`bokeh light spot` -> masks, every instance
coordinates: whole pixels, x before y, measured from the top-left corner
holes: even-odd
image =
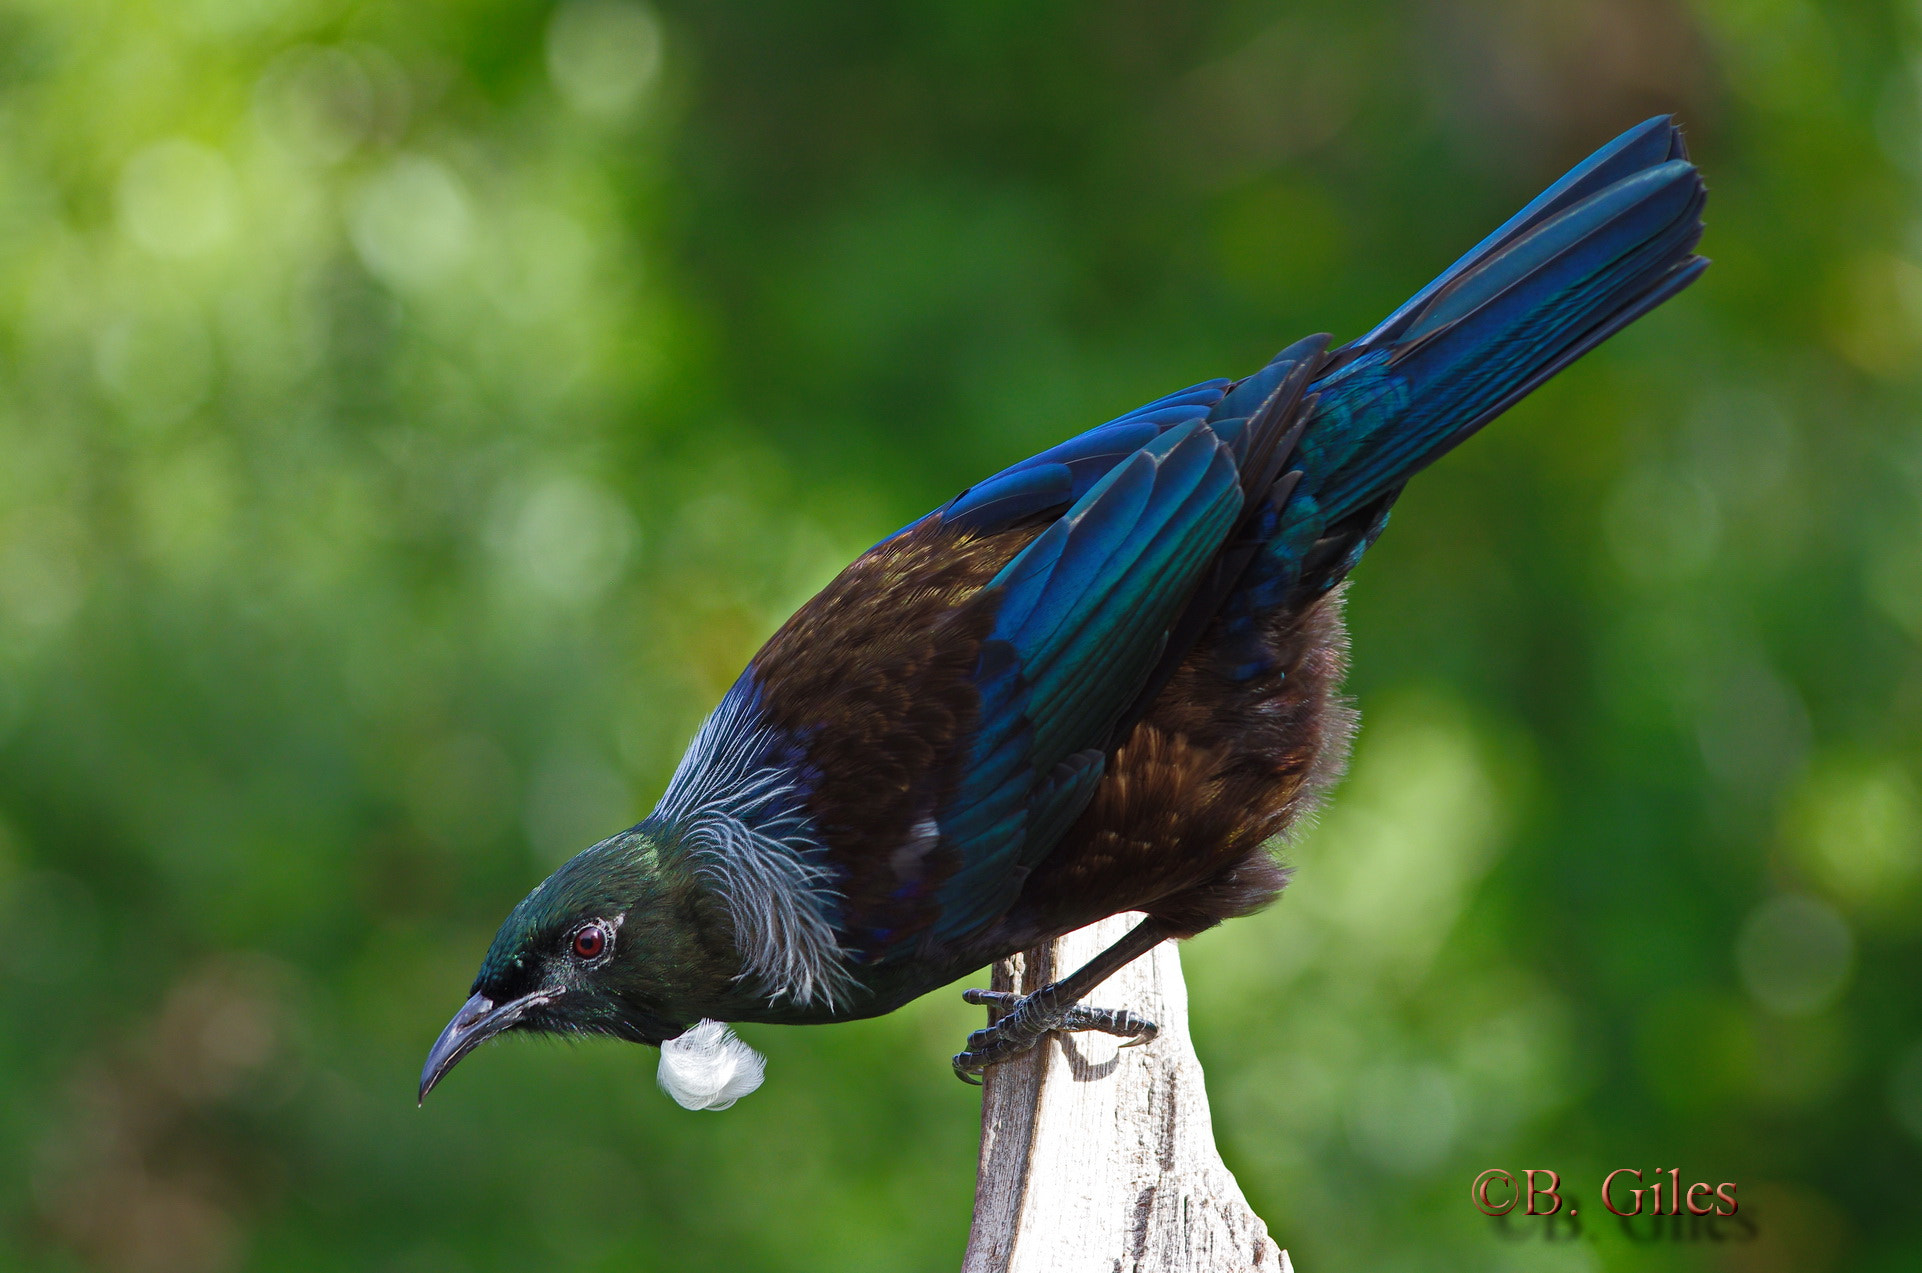
[[[631,0],[569,0],[556,8],[547,31],[547,65],[554,84],[569,103],[586,114],[605,116],[619,115],[635,106],[658,75],[662,56],[662,39],[658,20],[648,8]]]
[[[212,344],[204,324],[193,314],[176,308],[160,314],[125,318],[102,325],[95,342],[95,369],[100,382],[127,417],[145,426],[170,425],[204,402],[212,381],[214,362]]]
[[[358,58],[339,47],[300,46],[281,55],[262,75],[255,88],[254,107],[258,121],[269,137],[289,152],[311,162],[334,163],[346,157],[362,142],[374,125],[377,106],[375,85]]]
[[[1721,542],[1722,519],[1713,493],[1700,481],[1661,468],[1644,466],[1631,471],[1617,485],[1608,502],[1606,532],[1618,566],[1628,578],[1644,584],[1682,583],[1700,576],[1713,563]]]
[[[1785,1016],[1800,1016],[1818,1012],[1833,1000],[1847,981],[1854,955],[1854,941],[1847,924],[1833,908],[1816,898],[1785,893],[1762,902],[1744,922],[1736,946],[1737,965],[1749,994],[1767,1010]]]
[[[1902,767],[1889,758],[1851,761],[1832,760],[1813,771],[1792,799],[1785,830],[1797,858],[1820,884],[1853,907],[1873,911],[1886,911],[1907,899],[1922,872],[1922,813],[1918,812],[1916,791]]]
[[[176,258],[198,255],[225,240],[233,229],[236,216],[234,178],[227,161],[214,149],[182,137],[160,141],[135,155],[123,169],[118,188],[118,209],[121,227],[131,240],[156,256]]]
[[[1898,1124],[1918,1142],[1922,1142],[1922,1042],[1916,1042],[1901,1054],[1891,1072],[1889,1086],[1890,1107]]]
[[[617,579],[631,552],[635,536],[631,519],[619,502],[600,485],[573,474],[554,474],[539,480],[528,489],[509,493],[488,534],[508,583],[517,591],[538,600],[583,606],[599,598]]]
[[[350,212],[351,237],[362,260],[373,274],[388,283],[404,287],[419,287],[438,283],[469,256],[473,217],[466,194],[452,172],[440,161],[420,155],[402,156],[367,181],[358,192]]]

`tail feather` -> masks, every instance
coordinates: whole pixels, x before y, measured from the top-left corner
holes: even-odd
[[[1261,675],[1270,662],[1262,618],[1282,605],[1296,610],[1340,582],[1381,532],[1403,485],[1414,475],[1583,354],[1694,281],[1708,263],[1691,252],[1700,237],[1704,187],[1670,118],[1658,117],[1627,131],[1565,175],[1359,340],[1324,356],[1300,399],[1306,426],[1280,469],[1285,476],[1244,520],[1264,540],[1258,554],[1229,563],[1230,577],[1198,595],[1210,613],[1223,670],[1238,680]],[[1231,388],[1215,407],[1210,420],[1251,414],[1309,348],[1295,345],[1261,372]]]
[[[1360,341],[1334,353],[1328,371],[1308,389],[1319,401],[1293,462],[1305,475],[1282,521],[1280,540],[1299,553],[1310,529],[1317,535],[1396,492],[1414,472],[1432,462],[1584,353],[1694,280],[1708,263],[1691,253],[1700,235],[1704,188],[1698,171],[1683,158],[1679,131],[1664,117],[1633,129],[1574,170]]]
[[[1682,135],[1669,116],[1657,116],[1625,132],[1574,167],[1402,305],[1357,344],[1369,346],[1397,338],[1404,327],[1421,313],[1434,294],[1480,262],[1551,216],[1633,174],[1671,160],[1688,158]]]

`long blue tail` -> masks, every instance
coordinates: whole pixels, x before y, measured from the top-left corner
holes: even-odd
[[[1408,479],[1586,352],[1694,281],[1709,263],[1691,252],[1702,234],[1703,181],[1687,157],[1680,131],[1668,117],[1656,117],[1619,136],[1564,176],[1361,339],[1333,352],[1306,391],[1317,399],[1287,467],[1302,474],[1271,513],[1267,548],[1226,609],[1247,614],[1333,586],[1381,531],[1389,507]],[[1248,414],[1302,357],[1296,346],[1231,392],[1212,413],[1223,419]]]
[[[1708,264],[1691,253],[1700,236],[1704,187],[1670,118],[1658,116],[1626,132],[1573,169],[1361,339],[1328,353],[1326,336],[1299,341],[1243,382],[1210,381],[1165,397],[1059,444],[968,489],[933,514],[953,527],[991,530],[1062,510],[1163,433],[1202,418],[1232,450],[1246,500],[1243,511],[1167,638],[1160,662],[1119,729],[1145,709],[1206,628],[1216,626],[1231,675],[1254,678],[1268,665],[1263,618],[1282,605],[1297,611],[1340,581],[1382,530],[1390,508],[1409,478],[1594,346],[1690,284]]]

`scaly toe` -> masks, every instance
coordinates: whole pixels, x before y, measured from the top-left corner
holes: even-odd
[[[1067,1013],[1064,1023],[1057,1028],[1075,1031],[1093,1031],[1118,1036],[1131,1041],[1121,1046],[1137,1046],[1152,1041],[1158,1034],[1158,1026],[1153,1022],[1127,1009],[1110,1009],[1077,1005]]]
[[[1009,1010],[1021,999],[1020,995],[1008,992],[1000,992],[983,989],[971,988],[963,991],[964,1002],[978,1006],[985,1006]]]

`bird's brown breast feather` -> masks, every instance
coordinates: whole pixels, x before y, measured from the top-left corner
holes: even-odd
[[[924,929],[934,918],[930,891],[958,865],[939,849],[904,857],[895,852],[912,838],[914,826],[952,792],[963,741],[975,727],[978,698],[972,679],[979,651],[994,621],[994,606],[981,590],[1041,530],[1040,525],[986,535],[954,530],[931,519],[864,553],[784,624],[753,661],[767,723],[805,738],[812,783],[809,808],[832,861],[843,870],[843,923],[858,944],[863,929],[885,925],[891,941]]]

